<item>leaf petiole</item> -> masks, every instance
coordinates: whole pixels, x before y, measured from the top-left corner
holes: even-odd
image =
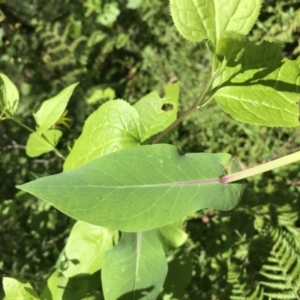
[[[300,151],[297,151],[297,152],[272,161],[266,163],[249,169],[231,174],[226,175],[222,177],[221,178],[221,182],[224,183],[228,183],[233,182],[253,176],[281,167],[298,161],[300,160]]]

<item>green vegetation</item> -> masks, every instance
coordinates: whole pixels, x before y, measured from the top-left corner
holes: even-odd
[[[160,299],[300,299],[299,167],[297,163],[247,180],[240,205],[241,183],[225,185],[217,181],[218,193],[212,194],[207,181],[238,170],[229,170],[228,164],[232,154],[244,169],[299,151],[299,83],[297,77],[299,60],[290,61],[282,58],[295,59],[299,53],[300,6],[296,0],[264,1],[259,17],[252,29],[259,9],[259,1],[247,1],[253,13],[238,33],[227,32],[219,36],[210,25],[208,36],[180,22],[181,14],[188,6],[190,1],[172,0],[170,7],[168,1],[133,0],[123,1],[90,0],[40,1],[0,0],[0,87],[0,237],[0,270],[7,299],[25,299],[30,294],[31,299],[101,299],[155,299],[158,294]],[[200,181],[200,188],[184,186],[172,190],[171,201],[164,196],[170,187],[137,189],[141,184],[152,185],[160,184],[167,176],[173,182]],[[161,145],[143,146],[175,121],[177,112],[194,111],[162,139],[173,146]],[[119,276],[122,265],[135,294],[122,295],[129,288]],[[172,201],[179,192],[190,203],[188,208],[185,202]],[[118,194],[118,188],[106,191],[117,182],[126,191]],[[212,87],[211,93],[202,95],[196,104],[197,94]],[[102,187],[97,181],[104,173],[108,178]],[[194,153],[183,158],[174,150],[176,146],[183,153]],[[259,80],[264,89],[256,89],[253,80]],[[228,99],[240,99],[237,105],[228,104]],[[62,196],[74,199],[72,203],[61,201]],[[100,194],[106,199],[97,209]],[[241,1],[231,0],[228,10]],[[209,47],[200,41],[208,37],[210,41]],[[53,207],[81,221],[76,222]],[[210,82],[211,66],[216,79]],[[16,186],[37,196],[46,202],[20,190]],[[196,10],[191,12],[190,19],[197,18]],[[283,41],[283,47],[276,45],[272,41]],[[175,167],[185,170],[184,174],[174,171]],[[162,202],[152,205],[160,194]],[[173,204],[177,213],[167,211]],[[242,34],[247,34],[252,27],[248,41]],[[98,190],[86,192],[91,185]],[[264,106],[264,110],[256,111],[258,105]],[[254,45],[264,39],[270,41]],[[164,160],[161,169],[157,163]],[[266,57],[254,53],[266,53]]]

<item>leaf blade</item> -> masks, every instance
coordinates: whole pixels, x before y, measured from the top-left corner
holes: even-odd
[[[243,54],[238,61],[229,63],[225,70],[214,82],[214,97],[223,110],[239,121],[257,125],[294,127],[299,125],[299,108],[298,103],[300,87],[300,60],[292,61],[283,59],[280,48],[280,44],[271,43],[266,41],[258,45],[248,42],[246,46]]]
[[[209,39],[213,46],[215,47],[220,37],[221,33],[225,31],[234,31],[244,35],[248,34],[257,19],[261,5],[261,0],[254,0],[250,1],[246,0],[231,0],[230,2],[226,0],[213,0],[209,1],[203,0],[171,0],[170,3],[171,13],[176,27],[182,36],[189,40],[196,42],[200,42],[205,39]]]
[[[104,103],[99,109],[89,116],[85,123],[81,136],[77,139],[71,152],[68,156],[64,164],[64,171],[72,170],[85,164],[98,157],[123,149],[139,145],[140,131],[140,123],[139,116],[135,109],[123,100],[115,100]]]
[[[48,202],[69,216],[92,224],[119,230],[131,232],[148,230],[165,225],[183,218],[197,210],[209,207],[214,209],[227,210],[231,209],[237,205],[240,199],[243,188],[241,183],[223,184],[218,179],[225,174],[225,167],[232,156],[225,154],[188,154],[184,156],[179,155],[176,147],[170,145],[158,144],[158,145],[134,147],[110,154],[97,159],[82,167],[72,171],[39,179],[17,187]]]
[[[116,247],[112,250],[108,251],[105,255],[102,272],[102,283],[103,283],[105,299],[109,300],[122,299],[142,299],[147,300],[156,299],[163,285],[167,272],[167,263],[163,249],[155,230],[139,233],[123,233],[120,241]]]
[[[141,99],[133,106],[137,111],[139,113],[141,125],[141,142],[162,131],[167,128],[170,124],[176,120],[177,116],[178,105],[179,91],[179,85],[180,84],[176,83],[171,85],[167,85],[164,87],[165,91],[165,95],[162,99],[156,92],[152,92]],[[166,111],[162,110],[164,105],[170,106],[170,109]]]
[[[37,112],[33,114],[36,122],[39,125],[38,132],[44,132],[50,128],[50,127],[56,123],[64,112],[69,100],[75,89],[78,84],[79,83],[75,83],[65,88],[59,93],[53,97],[43,102],[40,108]]]
[[[5,111],[7,111],[9,114],[14,115],[17,109],[17,108],[19,101],[19,93],[17,88],[13,82],[4,74],[0,72],[0,110]]]
[[[105,252],[113,247],[114,231],[101,227],[89,224],[81,221],[77,221],[72,228],[65,247],[63,256],[62,265],[67,267],[62,268],[62,274],[66,277],[72,277],[78,275],[89,274],[93,274],[101,268]]]

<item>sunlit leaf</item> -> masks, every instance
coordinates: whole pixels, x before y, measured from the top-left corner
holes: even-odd
[[[14,115],[16,111],[19,101],[19,93],[17,88],[13,82],[4,74],[0,72],[0,112],[2,111],[7,112],[11,115]]]
[[[26,148],[26,154],[31,157],[36,157],[48,152],[53,151],[55,146],[56,146],[63,133],[60,130],[56,129],[49,129],[42,134],[38,132],[31,133],[27,141]]]
[[[64,112],[71,96],[78,83],[75,83],[62,90],[59,94],[43,102],[40,108],[34,115],[35,120],[39,127],[38,130],[39,132],[43,132],[49,129],[53,125],[57,122]]]

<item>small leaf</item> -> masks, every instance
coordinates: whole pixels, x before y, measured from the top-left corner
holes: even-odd
[[[138,112],[126,102],[122,100],[115,100],[104,103],[99,109],[89,116],[84,125],[83,131],[80,137],[77,139],[71,152],[68,156],[64,164],[64,171],[72,170],[83,165],[100,156],[123,149],[139,145],[140,129],[140,122]]]
[[[24,283],[16,279],[8,277],[3,277],[3,287],[5,294],[6,298],[4,299],[9,300],[38,300],[39,298],[37,294],[32,287],[30,283]]]
[[[167,263],[163,249],[155,230],[138,233],[123,233],[120,241],[116,247],[105,254],[102,271],[102,282],[104,290],[104,295],[106,300],[113,300],[120,299],[124,300],[135,299],[152,300],[157,298],[163,285],[167,272]]]
[[[179,83],[174,84],[165,86],[165,95],[162,99],[156,92],[152,92],[141,99],[134,105],[140,116],[141,124],[141,142],[158,133],[162,131],[168,127],[172,123],[176,120],[177,116],[178,105],[179,91]],[[164,105],[169,105],[170,109],[167,111],[163,110]]]
[[[62,274],[67,277],[72,277],[77,275],[92,274],[101,268],[103,258],[105,252],[113,247],[114,231],[101,227],[93,225],[81,221],[77,221],[73,227],[68,238],[63,254],[61,265]]]
[[[0,72],[0,111],[8,112],[10,115],[14,115],[17,109],[17,108],[19,101],[19,93],[17,88],[13,82],[4,74]]]
[[[239,202],[243,188],[242,183],[224,184],[218,179],[226,173],[225,168],[232,157],[228,154],[210,154],[206,153],[179,155],[176,147],[169,145],[160,144],[156,145],[133,147],[101,157],[73,171],[38,179],[18,187],[48,202],[69,216],[92,224],[119,230],[132,232],[150,230],[184,218],[200,209],[207,208],[229,210],[235,207]]]
[[[237,62],[230,61],[225,70],[214,82],[214,87],[213,92],[216,100],[223,110],[239,121],[255,125],[278,126],[284,126],[291,127],[299,125],[299,108],[298,104],[300,88],[300,59],[293,61],[287,59],[283,59],[280,48],[280,44],[265,42],[258,45],[248,42],[243,54]]]
[[[261,0],[209,0],[170,0],[171,13],[177,30],[187,39],[196,42],[200,42],[205,39],[209,39],[214,48],[215,48],[221,36],[224,31],[233,31],[244,35],[248,34],[257,19],[261,5]]]
[[[75,83],[62,90],[59,94],[43,102],[40,108],[34,115],[35,120],[39,127],[37,132],[44,132],[47,130],[58,121],[64,112],[71,96],[78,83]]]
[[[159,228],[159,232],[163,238],[163,242],[167,244],[167,246],[170,246],[176,248],[182,246],[186,241],[188,236],[186,232],[182,229],[183,226],[182,221],[178,221],[176,222],[175,222]]]
[[[61,131],[57,129],[51,129],[49,130],[48,130],[42,134],[38,132],[31,133],[29,136],[26,146],[26,154],[31,157],[36,157],[48,152],[53,151],[58,142],[62,135],[62,131]]]
[[[245,48],[247,44],[247,40],[246,36],[235,32],[230,31],[226,31],[221,34],[220,40],[217,47],[216,52],[217,55],[225,56],[228,61],[233,58],[237,58],[235,60],[239,59]]]

